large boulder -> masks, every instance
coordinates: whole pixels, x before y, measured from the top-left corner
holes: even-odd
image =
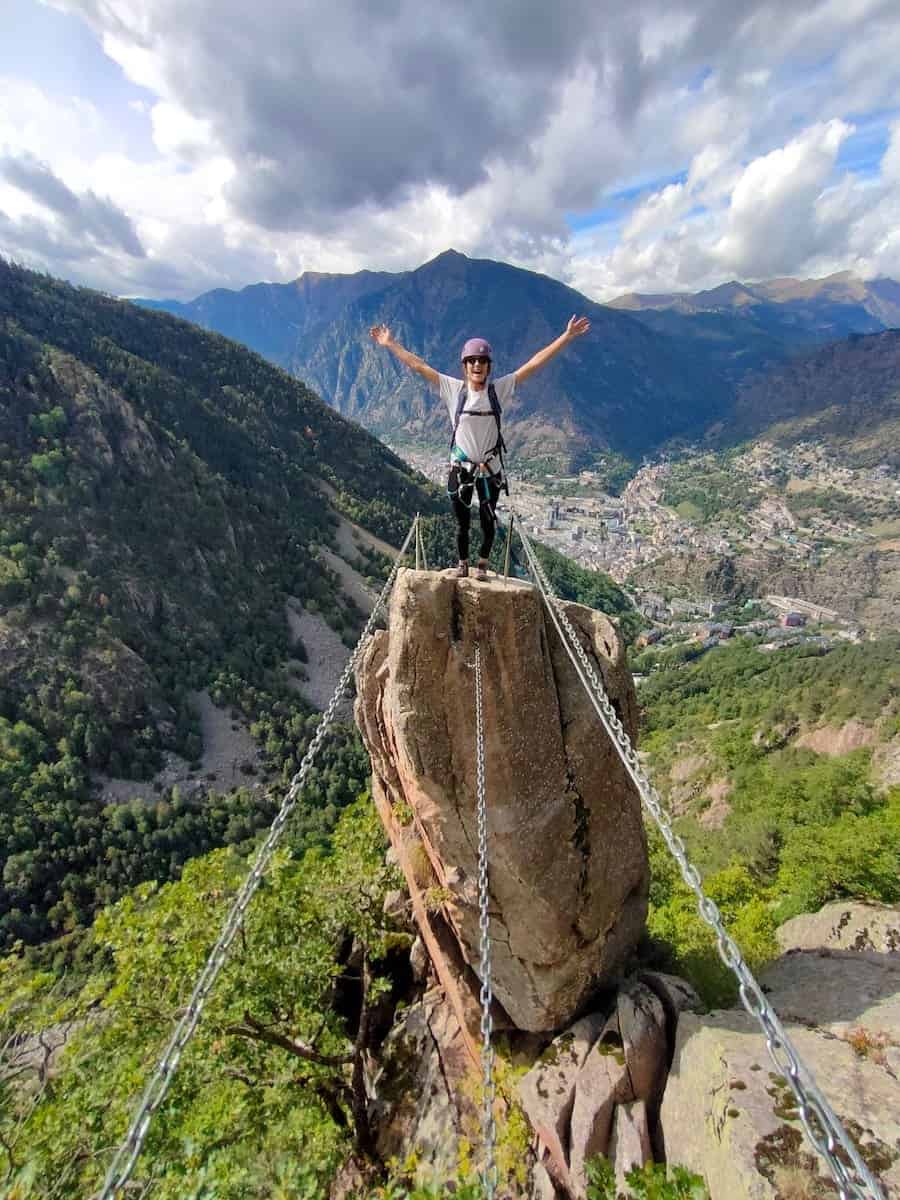
[[[372,759],[374,796],[410,888],[415,915],[432,958],[441,953],[436,928],[443,921],[451,930],[466,965],[479,971],[475,686],[474,653],[480,646],[484,695],[485,774],[490,870],[490,923],[494,993],[517,1028],[530,1031],[555,1031],[570,1022],[600,983],[613,981],[644,929],[649,867],[638,797],[596,715],[534,588],[517,581],[497,579],[486,584],[433,572],[400,570],[390,601],[389,629],[374,636],[358,667],[356,718]],[[566,612],[632,738],[636,731],[636,701],[622,643],[612,622],[596,611],[570,603]],[[466,986],[453,964],[435,962],[443,985]]]
[[[554,1177],[570,1190],[569,1173],[570,1126],[575,1098],[576,1084],[584,1065],[604,1028],[606,1020],[602,1014],[591,1014],[578,1020],[566,1033],[555,1039],[520,1081],[518,1087],[519,1099],[533,1129],[548,1153]]]
[[[609,1155],[621,1177],[631,1165],[641,1165],[652,1157],[652,1132],[665,1080],[669,1056],[667,1008],[655,989],[656,973],[646,972],[643,979],[628,978],[613,999],[611,1011],[588,1014],[552,1042],[517,1085],[520,1102],[545,1152],[548,1170],[564,1194],[583,1200],[587,1193],[587,1162],[596,1155]],[[688,987],[672,1011],[682,1010],[688,1001]],[[679,983],[672,977],[659,977],[664,987]]]
[[[900,954],[900,908],[860,901],[839,900],[828,903],[815,913],[802,914],[783,923],[777,931],[778,942],[784,952],[794,949],[839,949]]]
[[[686,1165],[706,1178],[711,1200],[783,1200],[787,1197],[836,1197],[838,1193],[825,1162],[815,1154],[805,1137],[793,1092],[769,1056],[757,1022],[739,1008],[700,1016],[682,1012],[678,1022],[676,1047],[660,1114],[668,1160]],[[783,956],[760,980],[798,1052],[889,1198],[900,1197],[900,1120],[897,1047],[900,1042],[900,960],[897,956],[843,951],[800,951]]]

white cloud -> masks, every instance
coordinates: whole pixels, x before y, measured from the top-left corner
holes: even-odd
[[[140,4],[132,7],[132,17],[114,15],[115,7],[111,4],[100,19],[111,22],[115,31],[121,28],[121,32],[107,30],[102,32],[102,44],[104,52],[121,67],[126,77],[137,85],[159,96],[167,95],[165,60],[158,47],[146,44],[149,32],[147,21],[136,22],[133,18],[142,12]],[[77,11],[82,6],[61,4],[61,7]]]
[[[727,273],[756,278],[788,272],[794,264],[809,258],[822,248],[822,238],[826,231],[817,211],[817,203],[833,168],[841,143],[852,133],[852,127],[838,119],[823,125],[816,125],[786,145],[752,161],[746,168],[733,190],[725,230],[712,248],[713,255]]]
[[[184,161],[200,163],[211,155],[215,145],[210,122],[205,119],[197,119],[178,105],[162,101],[152,106],[151,115],[153,141],[160,154]]]
[[[874,188],[848,175],[836,187],[829,184],[840,147],[853,130],[847,123],[836,120],[811,126],[794,139],[736,169],[725,147],[705,151],[692,162],[686,183],[669,186],[645,198],[622,229],[620,243],[601,260],[586,243],[578,277],[580,286],[604,299],[625,290],[648,291],[686,290],[709,286],[731,277],[749,279],[794,273],[817,274],[861,264],[861,255],[852,243],[859,223],[887,202],[882,188]]]
[[[0,152],[30,151],[76,196],[99,195],[130,218],[147,256],[141,263],[118,247],[91,261],[90,281],[116,291],[193,295],[208,287],[289,278],[302,270],[408,269],[448,246],[545,270],[603,297],[625,290],[707,287],[730,274],[800,273],[815,263],[864,264],[869,271],[897,260],[887,179],[900,180],[900,141],[896,131],[873,187],[840,172],[839,149],[851,136],[851,116],[895,103],[900,92],[900,31],[895,0],[635,0],[624,11],[577,0],[559,10],[546,6],[477,6],[469,0],[423,10],[416,0],[402,0],[376,15],[366,0],[341,5],[273,0],[51,0],[57,8],[86,20],[125,76],[157,99],[135,102],[132,87],[121,105],[147,121],[147,153],[130,159],[113,98],[75,97],[65,106],[18,82],[0,89]],[[72,257],[55,259],[51,223],[40,237],[41,207],[0,183],[7,233],[28,216],[32,245],[44,244],[47,269],[63,270]],[[602,209],[603,224],[570,237],[566,218]]]
[[[891,126],[889,143],[881,163],[881,173],[885,181],[900,185],[900,121],[896,121]]]
[[[628,241],[638,239],[650,232],[661,230],[670,225],[673,221],[686,215],[692,203],[691,189],[684,184],[679,183],[666,186],[662,191],[652,194],[635,209],[623,228],[623,239]]]
[[[81,158],[90,159],[106,148],[116,146],[121,140],[117,135],[115,123],[108,120],[91,101],[78,96],[69,97],[65,103],[47,95],[38,87],[24,80],[12,76],[0,77],[0,146],[9,152],[26,151],[43,160],[52,162],[54,166]]]

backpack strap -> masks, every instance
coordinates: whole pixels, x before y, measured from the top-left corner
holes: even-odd
[[[501,485],[507,496],[509,495],[509,486],[503,456],[506,446],[501,429],[501,420],[502,410],[493,383],[489,383],[488,392],[490,403],[497,425],[497,442],[493,451],[499,456],[500,465]]]
[[[502,435],[501,428],[501,422],[502,410],[493,383],[489,383],[488,390],[489,401],[497,424],[497,437],[496,450],[500,455],[502,465],[502,455],[506,448],[505,442]]]
[[[450,444],[451,450],[455,443],[456,435],[466,401],[467,397],[467,384],[463,382],[458,393],[456,410]]]

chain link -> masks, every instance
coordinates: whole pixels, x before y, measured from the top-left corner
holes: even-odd
[[[139,1156],[153,1116],[165,1097],[184,1050],[196,1028],[206,1001],[226,960],[228,952],[297,800],[320,746],[349,685],[352,674],[371,636],[378,613],[391,590],[401,561],[417,528],[418,516],[412,523],[386,582],[319,724],[313,738],[246,879],[232,905],[219,936],[196,983],[190,999],[145,1090],[126,1137],[115,1153],[98,1200],[112,1200],[128,1181]]]
[[[740,998],[745,1009],[761,1026],[771,1058],[789,1084],[797,1100],[799,1114],[811,1144],[826,1161],[839,1190],[841,1200],[885,1200],[882,1191],[813,1078],[802,1063],[795,1048],[743,958],[740,949],[725,929],[719,908],[703,892],[699,874],[687,858],[684,842],[674,831],[659,794],[642,771],[636,751],[568,617],[562,601],[556,597],[527,537],[520,517],[517,529],[533,576],[563,644],[601,720],[644,804],[656,823],[686,882],[697,898],[700,915],[715,932],[719,955],[738,980]]]
[[[494,1113],[495,1088],[493,1075],[494,1057],[492,1042],[492,1014],[491,946],[489,923],[489,890],[483,706],[482,677],[480,646],[475,645],[476,753],[477,770],[476,775],[478,827],[478,864],[480,923],[481,1027],[482,1040],[483,1100],[482,1133],[484,1164],[482,1177],[486,1200],[492,1200],[498,1184],[498,1172],[495,1160],[496,1128]]]

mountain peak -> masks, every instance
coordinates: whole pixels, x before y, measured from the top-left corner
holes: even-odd
[[[444,265],[469,261],[468,256],[451,247],[443,251],[430,260],[421,265],[417,270],[422,270],[440,264]]]
[[[758,302],[758,297],[754,295],[753,291],[744,284],[736,280],[731,280],[716,287],[696,294],[694,301],[701,307],[707,304],[739,306]]]

